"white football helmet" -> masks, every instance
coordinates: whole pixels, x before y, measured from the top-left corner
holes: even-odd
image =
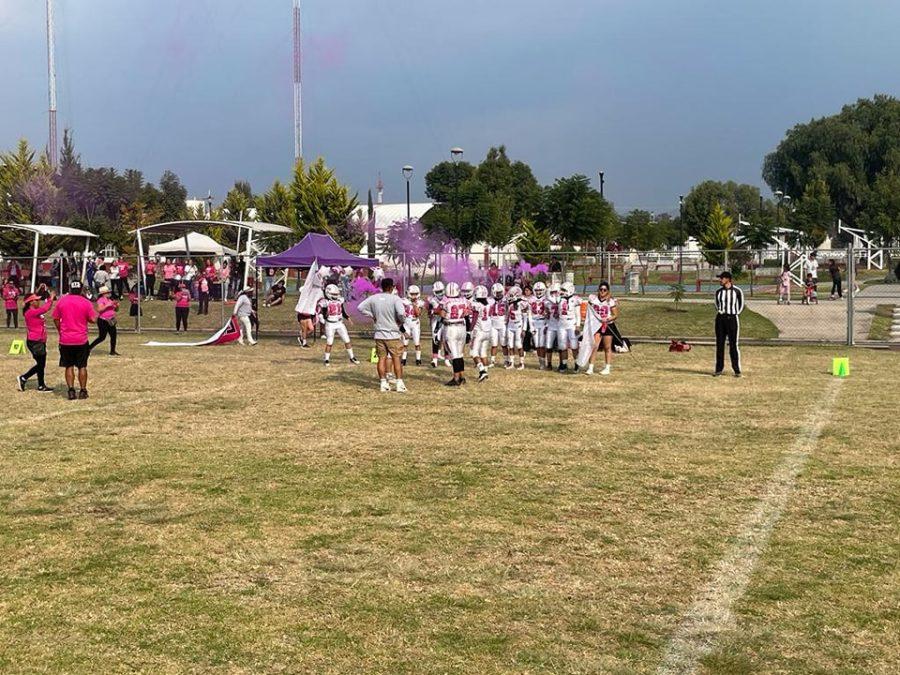
[[[561,292],[565,297],[569,297],[575,294],[575,288],[574,283],[570,282],[564,282],[561,286]]]
[[[473,297],[474,289],[474,285],[471,281],[467,281],[462,284],[461,289],[461,293],[464,298],[470,299]]]
[[[487,287],[483,285],[480,285],[474,288],[474,299],[488,299],[488,291]]]
[[[539,299],[543,298],[547,291],[547,287],[544,282],[538,281],[533,286],[534,295]]]
[[[417,299],[420,295],[420,288],[416,285],[410,285],[407,290],[407,294],[409,298],[413,300]]]
[[[500,299],[503,297],[505,290],[503,285],[499,283],[494,283],[491,289],[492,296],[496,299]]]
[[[458,298],[460,295],[460,285],[454,282],[449,282],[446,286],[446,293],[447,297],[452,298]]]
[[[560,291],[560,285],[557,283],[552,283],[548,291],[551,296],[554,295],[559,295]]]
[[[522,296],[522,289],[518,286],[514,286],[509,289],[508,294],[508,298],[511,300],[519,300]]]
[[[435,297],[439,298],[443,297],[445,291],[445,287],[444,283],[440,281],[436,281],[433,286],[433,293]]]
[[[325,296],[330,300],[335,300],[339,299],[341,295],[340,290],[336,285],[332,284],[328,284],[325,289]]]

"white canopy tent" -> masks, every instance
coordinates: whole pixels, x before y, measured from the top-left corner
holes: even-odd
[[[192,231],[204,227],[217,226],[237,229],[237,251],[241,250],[241,234],[246,231],[246,247],[243,254],[249,259],[252,255],[252,244],[254,237],[258,238],[267,234],[289,234],[293,231],[285,226],[268,223],[245,221],[217,220],[183,220],[155,224],[136,229],[132,232],[136,235],[141,278],[144,282],[144,270],[145,256],[143,242],[143,236],[147,234],[172,235],[180,235],[184,243],[185,253],[189,258],[192,253],[188,236]],[[250,269],[248,264],[242,283],[246,283],[247,275]]]
[[[10,224],[0,224],[0,229],[7,229],[18,230],[32,233],[34,237],[30,290],[34,293],[36,282],[40,240],[41,236],[85,237],[85,246],[82,257],[82,267],[80,279],[84,281],[86,272],[87,258],[91,239],[97,237],[92,233],[79,229],[62,226],[52,225],[9,223]]]
[[[236,251],[217,242],[209,236],[196,232],[188,232],[185,236],[174,239],[168,242],[152,245],[148,249],[149,256],[162,255],[166,256],[179,255],[199,255],[222,256],[227,255],[232,256],[236,255]]]

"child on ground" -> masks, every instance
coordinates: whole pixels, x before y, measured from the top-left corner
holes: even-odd
[[[791,305],[790,291],[791,283],[791,275],[789,266],[785,266],[782,273],[778,276],[778,289],[779,295],[777,303]]]
[[[818,304],[817,295],[817,284],[811,273],[807,273],[805,283],[804,296],[801,304],[809,305],[812,304]]]

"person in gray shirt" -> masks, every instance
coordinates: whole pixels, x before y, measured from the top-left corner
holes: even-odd
[[[258,343],[253,338],[250,316],[253,314],[253,310],[251,297],[254,291],[253,287],[248,286],[243,289],[237,299],[233,310],[233,314],[238,320],[241,332],[239,342],[243,344],[246,337],[247,343],[252,346]]]
[[[373,295],[362,301],[357,308],[359,312],[373,319],[374,323],[374,335],[378,359],[377,370],[380,381],[380,391],[385,392],[390,391],[390,385],[387,379],[388,359],[392,360],[394,373],[396,378],[396,392],[407,392],[403,379],[401,357],[401,334],[404,330],[405,312],[401,299],[393,293],[395,284],[392,279],[386,278],[381,281],[382,293]]]

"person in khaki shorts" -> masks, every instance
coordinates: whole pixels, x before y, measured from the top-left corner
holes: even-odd
[[[392,279],[386,278],[381,281],[381,293],[373,295],[361,302],[358,307],[359,312],[373,319],[374,323],[376,351],[378,357],[377,370],[380,381],[380,391],[385,392],[390,391],[390,385],[387,379],[389,359],[392,361],[393,371],[396,377],[396,392],[407,392],[403,379],[401,356],[402,349],[401,340],[405,319],[405,310],[401,299],[393,294],[394,284]]]

